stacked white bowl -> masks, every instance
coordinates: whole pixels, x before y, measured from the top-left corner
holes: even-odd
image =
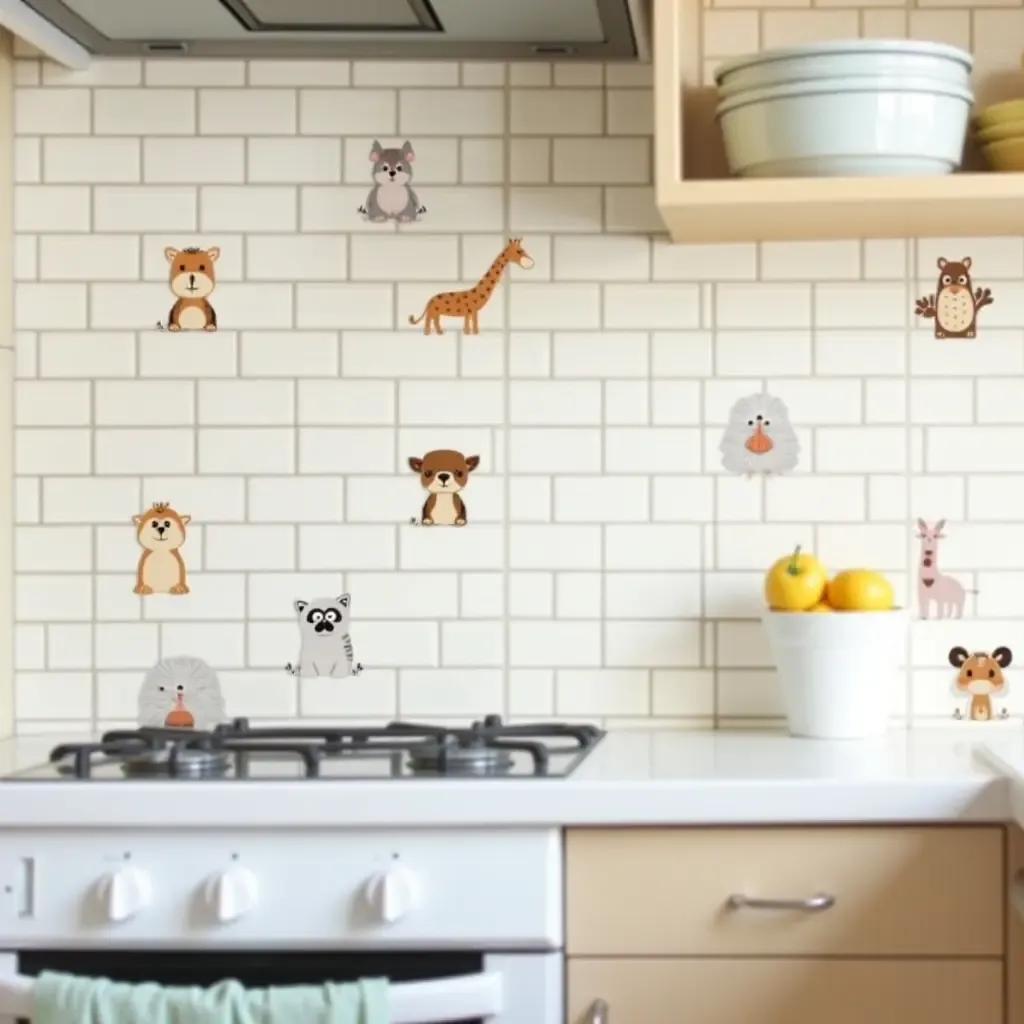
[[[960,164],[973,96],[969,82],[974,61],[969,53],[945,44],[904,40],[843,40],[772,50],[726,62],[714,73],[720,99],[715,113],[723,134],[727,159],[733,173],[742,177],[908,176],[950,173]]]

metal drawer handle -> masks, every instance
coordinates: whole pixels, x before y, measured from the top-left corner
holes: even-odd
[[[610,1019],[609,1008],[608,1004],[602,999],[597,999],[592,1004],[590,1008],[587,1024],[609,1024]]]
[[[825,893],[820,893],[803,899],[763,899],[753,898],[740,894],[733,894],[729,896],[726,902],[728,909],[735,910],[744,908],[758,910],[794,910],[810,912],[818,912],[828,910],[836,904],[836,896]]]

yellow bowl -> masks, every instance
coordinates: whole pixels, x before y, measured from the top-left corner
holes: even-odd
[[[983,144],[989,144],[1006,140],[1024,137],[1024,120],[1014,120],[989,126],[976,131],[976,138]]]
[[[1005,172],[1019,172],[1024,171],[1024,138],[1010,138],[983,146],[982,150],[987,161],[994,170]]]
[[[1024,120],[1024,100],[1011,100],[992,105],[982,110],[977,114],[975,119],[979,128],[987,128],[999,124],[1006,124],[1011,122]]]

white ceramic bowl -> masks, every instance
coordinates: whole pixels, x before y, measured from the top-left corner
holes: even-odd
[[[715,80],[721,97],[730,97],[746,90],[803,81],[840,78],[862,75],[886,76],[895,74],[937,78],[969,88],[973,59],[969,53],[945,44],[899,40],[852,40],[821,43],[771,50],[726,62],[715,71]]]
[[[728,162],[733,173],[745,177],[902,176],[950,173],[960,162],[973,98],[970,90],[936,79],[902,77],[878,78],[863,77],[791,84],[744,92],[719,103],[716,116],[721,125]]]

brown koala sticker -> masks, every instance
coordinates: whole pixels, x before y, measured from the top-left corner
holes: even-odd
[[[134,593],[141,596],[157,593],[180,595],[189,593],[186,576],[186,568],[180,549],[186,541],[186,528],[191,519],[191,515],[181,515],[168,504],[160,502],[154,504],[141,515],[134,515],[132,519],[136,527],[138,544],[143,548],[138,561]]]
[[[934,335],[936,339],[976,338],[978,310],[994,302],[990,288],[974,288],[970,272],[973,263],[969,256],[959,262],[949,261],[941,257],[937,261],[939,272],[936,292],[917,300],[915,310],[917,316],[927,319],[933,319],[935,323]]]
[[[452,450],[432,450],[420,458],[411,456],[408,461],[410,468],[419,475],[421,486],[429,493],[418,518],[411,518],[410,523],[422,525],[444,525],[465,526],[468,520],[467,508],[461,493],[467,484],[471,473],[479,466],[480,457],[476,455],[466,457],[460,452]]]
[[[158,330],[181,331],[216,331],[218,325],[215,311],[208,299],[216,287],[215,264],[221,255],[219,247],[204,249],[190,247],[179,250],[168,246],[163,252],[169,264],[169,286],[176,299],[168,314],[167,323],[157,322]]]
[[[412,326],[424,322],[423,333],[430,335],[433,331],[439,335],[444,333],[441,324],[441,317],[462,317],[464,334],[479,334],[478,314],[490,299],[506,266],[513,262],[527,271],[534,266],[534,261],[523,248],[521,238],[512,238],[492,263],[486,272],[471,289],[437,293],[430,298],[419,318],[409,315],[408,320]]]
[[[968,653],[964,647],[952,647],[948,656],[951,664],[959,670],[953,688],[956,696],[969,699],[965,714],[959,707],[954,712],[953,719],[980,722],[1009,718],[1008,712],[1004,706],[997,714],[994,709],[992,698],[1006,696],[1007,686],[1003,670],[1012,663],[1012,651],[1006,647],[998,647],[990,654],[983,652]]]

